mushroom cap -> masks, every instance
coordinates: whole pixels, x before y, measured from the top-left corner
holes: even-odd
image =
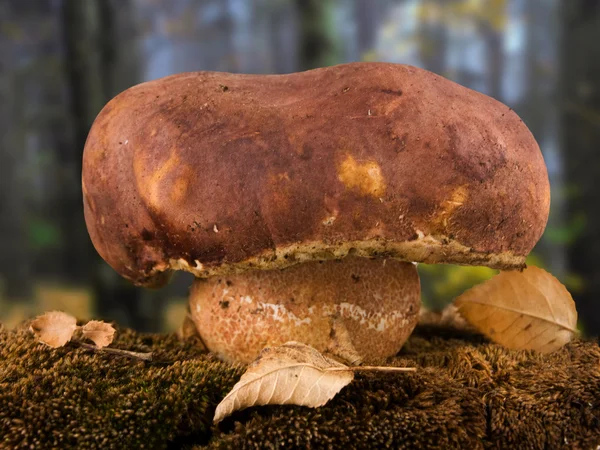
[[[190,313],[202,340],[208,349],[223,360],[248,363],[255,359],[264,347],[281,345],[289,341],[303,342],[322,352],[328,352],[354,363],[363,360],[369,362],[397,354],[412,332],[418,321],[420,306],[420,284],[415,264],[378,258],[346,257],[342,260],[311,262],[296,265],[284,270],[264,270],[195,280],[190,295]]]
[[[299,262],[342,258],[351,252],[359,256],[385,256],[415,262],[481,265],[506,269],[522,267],[545,227],[549,212],[550,194],[547,170],[539,148],[527,127],[511,109],[495,100],[429,72],[410,66],[382,63],[353,63],[286,75],[243,75],[211,72],[183,73],[132,87],[109,102],[96,119],[86,143],[83,162],[84,211],[89,232],[97,251],[115,270],[138,285],[164,284],[171,270],[187,270],[202,278],[249,270],[283,268]]]

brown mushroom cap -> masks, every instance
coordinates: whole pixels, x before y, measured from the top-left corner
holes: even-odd
[[[264,347],[280,345],[288,341],[298,341],[312,346],[322,352],[328,352],[354,363],[362,360],[371,361],[396,354],[410,335],[418,320],[420,305],[420,290],[418,274],[414,264],[394,260],[372,259],[351,256],[340,260],[299,264],[283,270],[263,270],[206,279],[196,279],[190,295],[190,308],[191,316],[206,347],[223,360],[247,363],[255,359]]]
[[[497,268],[519,268],[542,234],[549,213],[549,184],[545,164],[534,138],[516,114],[505,105],[427,71],[408,66],[383,63],[354,63],[294,74],[264,76],[201,72],[175,75],[133,87],[113,99],[99,115],[92,128],[84,151],[83,182],[86,221],[92,241],[103,258],[119,273],[139,285],[160,285],[170,270],[184,269],[201,278],[259,268],[282,268],[304,261],[342,258],[352,250],[359,256],[386,256],[408,261],[484,265]]]

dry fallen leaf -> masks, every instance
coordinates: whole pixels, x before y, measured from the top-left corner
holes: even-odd
[[[279,347],[265,348],[254,362],[249,365],[247,370],[232,390],[217,407],[214,419],[215,424],[235,411],[258,405],[277,404],[281,405],[290,404],[317,407],[326,403],[344,387],[352,381],[354,374],[348,367],[324,356],[312,347],[296,342],[288,342]]]
[[[339,391],[353,380],[355,371],[402,372],[411,372],[416,368],[363,366],[349,367],[324,356],[314,348],[298,342],[288,342],[278,347],[265,348],[254,362],[249,365],[247,370],[229,393],[215,409],[214,424],[219,422],[236,411],[259,405],[282,405],[289,404],[313,407],[322,406],[335,396]]]
[[[40,341],[54,348],[62,347],[70,340],[77,327],[76,322],[76,318],[66,313],[58,311],[51,311],[43,314],[35,318],[30,325],[30,329]]]
[[[554,277],[542,269],[532,266],[522,271],[505,271],[459,296],[454,302],[460,314],[472,325],[495,342],[512,349],[531,349],[546,353],[557,350],[570,341],[576,332],[577,314],[574,301],[565,287]]]
[[[82,333],[84,337],[89,339],[95,343],[98,348],[102,348],[107,346],[113,341],[115,330],[113,326],[107,323],[102,321],[93,320],[86,323],[82,328]]]

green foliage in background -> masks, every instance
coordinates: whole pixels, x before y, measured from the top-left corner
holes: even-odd
[[[63,236],[59,227],[50,220],[38,217],[30,217],[27,223],[27,234],[29,246],[32,250],[39,251],[60,248],[63,243]]]
[[[486,280],[499,272],[486,267],[476,266],[465,266],[436,264],[432,265],[428,264],[419,264],[418,269],[421,280],[422,296],[422,301],[425,307],[432,310],[441,310],[457,296],[469,288]]]
[[[423,306],[435,311],[441,310],[452,302],[454,298],[472,287],[485,281],[500,272],[483,266],[467,266],[436,264],[435,265],[419,264],[418,269],[421,281],[422,297]],[[584,281],[574,273],[566,273],[557,277],[567,288],[573,294],[583,289]],[[525,261],[528,266],[534,266],[546,269],[546,265],[538,254],[532,252]]]
[[[585,214],[579,213],[571,218],[571,220],[566,224],[559,227],[548,227],[545,233],[545,237],[552,243],[562,245],[572,245],[581,235],[585,229],[587,222]]]

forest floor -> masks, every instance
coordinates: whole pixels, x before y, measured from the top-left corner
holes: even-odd
[[[25,323],[13,330],[0,330],[0,448],[239,448],[273,448],[275,444],[289,448],[545,448],[596,448],[600,443],[600,348],[595,341],[575,340],[553,354],[544,355],[528,351],[511,351],[487,341],[483,336],[448,327],[419,325],[398,356],[380,362],[387,365],[418,368],[413,374],[358,373],[355,379],[325,406],[314,409],[290,405],[254,407],[233,414],[215,427],[212,422],[215,408],[244,372],[244,367],[225,364],[203,350],[193,338],[183,341],[173,334],[145,334],[119,328],[111,347],[154,354],[150,362],[86,349],[71,343],[55,350],[37,342]]]

